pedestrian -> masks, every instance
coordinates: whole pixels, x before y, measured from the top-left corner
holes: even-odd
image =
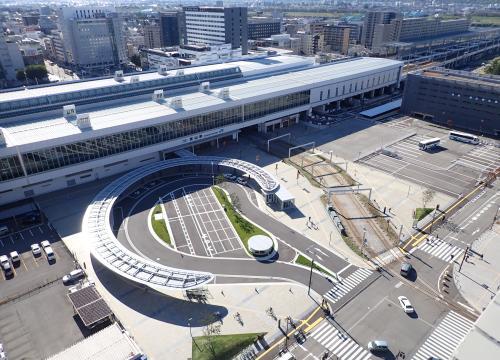
[[[84,269],[86,269],[86,264],[87,263],[83,262]]]
[[[222,291],[224,290],[221,290],[221,294],[224,296],[225,296],[224,292]]]
[[[309,215],[308,222],[309,223],[311,223],[311,217]]]
[[[255,288],[255,291],[258,295],[259,293],[259,292],[257,288]]]

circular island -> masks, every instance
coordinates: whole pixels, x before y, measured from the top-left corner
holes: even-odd
[[[274,243],[272,239],[268,236],[262,235],[253,235],[248,241],[248,248],[252,255],[256,257],[261,257],[270,255],[274,250]]]

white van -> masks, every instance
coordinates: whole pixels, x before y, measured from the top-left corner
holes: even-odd
[[[55,254],[52,249],[51,246],[46,246],[48,247],[44,247],[44,250],[46,254],[47,259],[49,262],[54,260],[55,262]]]

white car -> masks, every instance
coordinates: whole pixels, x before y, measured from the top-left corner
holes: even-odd
[[[399,296],[398,299],[402,308],[405,312],[406,313],[413,313],[414,311],[414,309],[409,300],[404,296]]]
[[[13,264],[21,262],[20,261],[20,257],[17,251],[13,251],[10,253],[10,257]]]
[[[247,185],[247,181],[246,179],[242,177],[239,177],[235,180],[241,185]]]
[[[81,269],[77,269],[73,270],[68,274],[64,276],[63,277],[62,279],[64,284],[73,282],[84,277],[85,275],[84,271]]]
[[[50,247],[50,242],[47,240],[45,240],[40,243],[42,248],[45,249],[46,247]]]
[[[31,250],[34,256],[40,256],[41,254],[41,250],[40,246],[36,243],[32,244],[31,245]]]
[[[52,249],[51,246],[46,246],[48,247],[44,247],[44,251],[46,255],[47,259],[49,262],[55,260],[55,254]]]

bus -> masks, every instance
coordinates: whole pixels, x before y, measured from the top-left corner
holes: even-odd
[[[440,138],[431,138],[429,139],[428,139],[420,141],[418,145],[420,150],[427,150],[436,147],[440,145]]]
[[[450,131],[449,134],[449,138],[452,140],[464,142],[469,143],[475,145],[479,144],[479,138],[476,136],[471,134],[460,132],[454,131]]]

